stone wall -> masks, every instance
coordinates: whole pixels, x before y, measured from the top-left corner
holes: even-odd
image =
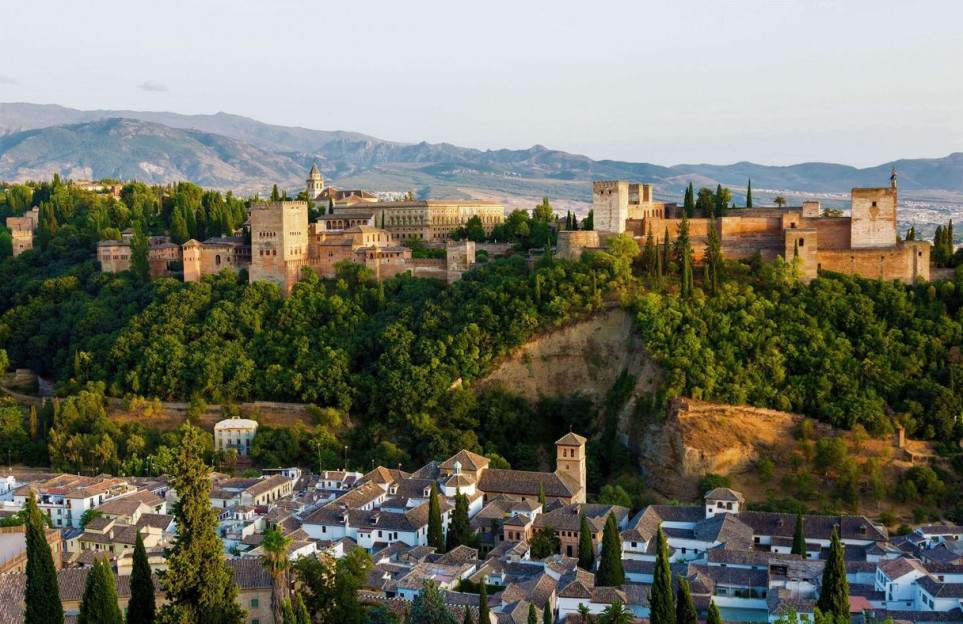
[[[896,244],[896,230],[897,192],[895,187],[889,188],[856,188],[852,189],[851,230],[851,246],[855,248],[888,247]]]
[[[252,257],[250,271],[250,281],[269,281],[278,285],[285,294],[289,293],[294,284],[299,280],[301,268],[308,265],[308,214],[307,201],[285,201],[281,202],[265,202],[251,207]]]
[[[617,234],[625,231],[625,222],[628,217],[628,183],[624,181],[595,181],[593,185],[593,217],[595,230],[600,232]]]
[[[595,231],[575,230],[573,231],[565,230],[558,232],[558,237],[556,249],[556,255],[561,258],[568,259],[578,259],[585,249],[600,248],[599,232]]]
[[[818,269],[851,274],[857,274],[870,278],[878,278],[886,280],[899,280],[910,283],[917,279],[930,280],[930,244],[924,241],[902,242],[891,248],[876,249],[822,250],[818,251]]]

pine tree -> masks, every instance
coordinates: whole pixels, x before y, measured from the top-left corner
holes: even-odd
[[[590,572],[594,564],[595,555],[591,529],[589,524],[585,515],[581,514],[580,519],[580,523],[578,549],[578,566]]]
[[[553,624],[554,619],[553,616],[549,601],[547,599],[543,608],[543,613],[542,624]]]
[[[706,622],[706,624],[723,624],[721,614],[717,606],[714,601],[710,601]]]
[[[114,577],[109,564],[106,559],[97,559],[88,573],[77,620],[78,624],[123,624],[123,620],[119,606]]]
[[[824,568],[817,607],[825,614],[831,614],[837,616],[849,616],[849,591],[845,565],[843,548],[839,537],[838,528],[834,527],[832,535],[829,556]]]
[[[797,514],[791,553],[799,555],[806,559],[806,544],[804,530],[803,518],[802,514]]]
[[[300,594],[298,594],[294,605],[296,618],[296,624],[312,624],[311,616]]]
[[[459,546],[464,545],[471,546],[474,541],[474,536],[472,532],[468,515],[468,500],[466,496],[456,492],[455,501],[455,506],[453,511],[447,536],[447,550],[451,550]]]
[[[430,491],[429,504],[429,511],[427,535],[428,545],[435,547],[437,553],[445,553],[445,537],[443,532],[442,519],[436,484],[432,483]]]
[[[622,546],[618,526],[614,514],[608,514],[603,532],[602,544],[596,580],[596,586],[622,586],[625,582],[625,575],[622,560]]]
[[[650,609],[650,623],[655,624],[675,624],[675,609],[667,541],[660,525],[657,534],[657,552],[653,583],[649,597]]]
[[[244,616],[236,601],[237,590],[232,573],[224,561],[222,540],[217,536],[217,512],[211,507],[209,469],[204,463],[201,431],[186,423],[170,482],[179,498],[174,507],[174,515],[178,529],[177,536],[167,555],[167,569],[161,574],[161,584],[168,601],[159,612],[159,620],[165,624],[185,622],[201,622],[205,624],[242,624]]]
[[[483,578],[480,585],[479,598],[479,624],[490,624],[490,617],[487,590],[487,586]]]
[[[751,177],[748,181],[747,185],[746,204],[746,208],[753,208],[752,200],[752,196]]]
[[[24,624],[63,624],[64,615],[58,589],[57,575],[50,548],[45,535],[46,524],[43,514],[38,507],[32,490],[28,496],[25,512],[25,535],[27,559],[26,570],[26,583],[24,597],[26,606]]]
[[[130,597],[128,608],[127,624],[153,624],[156,612],[155,591],[151,574],[151,570],[143,540],[139,531],[134,546],[132,572],[129,580],[130,590]]]
[[[527,620],[527,624],[538,624],[538,618],[536,609],[534,603],[529,603],[529,606]]]
[[[446,606],[439,591],[437,583],[431,580],[426,580],[421,590],[412,602],[406,624],[457,624],[456,620]]]
[[[683,577],[680,576],[678,580],[678,592],[676,598],[676,624],[699,624],[698,613],[692,597],[688,581]]]

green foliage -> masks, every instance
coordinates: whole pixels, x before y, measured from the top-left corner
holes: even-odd
[[[944,498],[946,491],[946,485],[933,468],[927,465],[915,465],[902,474],[896,489],[897,496],[903,503],[921,503],[931,505],[939,504]]]
[[[823,614],[849,617],[849,592],[843,550],[844,548],[840,541],[838,530],[834,528],[831,540],[829,557],[825,566],[820,587],[820,593],[817,606]]]
[[[486,624],[490,622],[490,617],[488,599],[487,588],[485,583],[481,583],[479,594],[479,624]]]
[[[538,624],[538,616],[537,611],[533,603],[529,603],[527,618],[527,624]]]
[[[209,469],[203,459],[204,447],[199,430],[189,424],[185,424],[176,463],[169,477],[171,485],[179,496],[173,510],[179,533],[167,554],[167,568],[161,575],[161,583],[168,602],[159,610],[158,619],[165,624],[175,624],[186,621],[203,622],[211,624],[241,624],[244,620],[243,613],[236,601],[237,590],[232,573],[223,560],[223,544],[217,534],[217,512],[211,507]]]
[[[412,258],[417,259],[444,259],[446,256],[446,249],[442,247],[431,247],[423,239],[407,239],[401,242],[406,247],[412,250]]]
[[[530,555],[533,560],[540,560],[560,552],[561,542],[554,527],[546,526],[535,531],[529,543],[530,549]]]
[[[431,580],[426,580],[421,590],[412,603],[405,624],[457,624],[456,620],[446,606],[436,583]]]
[[[590,572],[593,568],[595,557],[594,547],[591,528],[584,514],[580,514],[580,521],[578,551],[578,566]]]
[[[797,515],[791,552],[792,554],[796,554],[806,558],[807,554],[806,544],[804,530],[803,516],[801,513]]]
[[[609,514],[604,527],[596,581],[596,586],[612,586],[619,587],[625,583],[625,575],[622,560],[622,545],[618,526],[614,514]]]
[[[708,473],[699,479],[698,486],[700,492],[703,496],[708,492],[713,489],[720,487],[730,488],[732,485],[731,479],[726,475],[722,475],[714,473]]]
[[[554,624],[554,619],[549,600],[544,603],[543,611],[542,624]]]
[[[649,598],[650,608],[650,621],[654,624],[676,624],[675,604],[672,585],[672,579],[669,562],[668,545],[663,531],[660,525],[657,534],[657,545],[656,564],[653,579],[653,583]]]
[[[648,292],[637,299],[638,325],[648,351],[664,369],[666,397],[687,396],[735,404],[749,404],[803,413],[846,429],[858,423],[874,434],[888,432],[892,426],[887,411],[892,409],[911,435],[955,442],[963,436],[963,366],[948,355],[963,339],[963,325],[958,317],[961,301],[957,295],[939,295],[934,303],[926,300],[920,287],[842,276],[816,278],[810,285],[763,280],[756,289],[747,285],[725,284],[716,297],[680,299]]]
[[[751,179],[749,179],[747,183],[746,202],[746,208],[753,208],[752,192]]]
[[[607,484],[601,488],[598,498],[598,504],[616,505],[631,509],[633,506],[632,501],[630,496],[622,486],[617,484]]]
[[[604,609],[600,619],[601,624],[630,624],[636,620],[631,611],[626,608],[620,600],[616,599],[613,603]]]
[[[134,233],[130,243],[130,261],[131,271],[140,282],[144,283],[148,281],[150,276],[149,251],[149,244],[147,235],[142,224],[139,222],[134,225]]]
[[[50,547],[45,536],[46,521],[37,504],[35,496],[32,491],[28,496],[25,508],[26,524],[25,536],[27,560],[26,569],[26,581],[24,593],[25,611],[24,624],[63,624],[64,615],[59,596],[57,576]]]
[[[427,537],[427,545],[435,548],[437,553],[441,553],[445,552],[445,536],[443,532],[443,525],[438,492],[436,484],[432,481],[429,498],[429,507]]]
[[[129,581],[130,595],[127,612],[127,624],[153,624],[156,614],[155,591],[147,554],[141,534],[138,531],[134,549],[132,570]]]
[[[676,597],[676,624],[699,624],[699,619],[697,610],[693,599],[688,581],[682,576],[678,576],[678,591]]]
[[[687,218],[691,218],[695,216],[695,196],[692,182],[690,180],[685,192],[683,202],[683,215]]]
[[[118,603],[115,580],[110,565],[106,559],[101,558],[95,561],[88,574],[77,620],[78,624],[123,624],[123,620]]]
[[[454,510],[453,510],[446,538],[447,540],[446,549],[451,550],[461,545],[474,546],[476,542],[476,537],[471,528],[468,514],[469,510],[469,502],[467,496],[456,492]]]
[[[710,601],[709,609],[708,610],[706,624],[722,624],[722,619],[721,614],[718,607],[714,601]]]

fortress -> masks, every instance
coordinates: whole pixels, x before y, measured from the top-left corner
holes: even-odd
[[[851,192],[851,215],[847,217],[823,216],[819,201],[804,201],[801,206],[734,209],[719,218],[688,218],[690,236],[696,262],[701,262],[706,246],[710,225],[716,227],[720,237],[723,255],[730,259],[748,259],[758,254],[767,261],[780,256],[788,260],[799,258],[801,276],[809,281],[823,270],[912,283],[918,279],[930,280],[930,243],[926,241],[898,241],[896,223],[898,195],[895,170],[887,188],[854,188]],[[627,232],[642,244],[650,231],[657,243],[663,243],[667,231],[670,240],[676,239],[682,219],[682,210],[677,204],[653,201],[651,185],[630,183],[625,181],[597,181],[592,184],[595,231],[559,232],[558,253],[564,257],[577,257],[582,250],[601,247],[607,238]]]

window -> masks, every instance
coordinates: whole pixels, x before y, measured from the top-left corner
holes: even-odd
[[[804,239],[805,238],[800,238],[799,241],[799,247],[803,247],[805,242]]]
[[[250,607],[253,608],[257,608],[259,605],[259,600],[256,598],[252,598],[250,601]]]

